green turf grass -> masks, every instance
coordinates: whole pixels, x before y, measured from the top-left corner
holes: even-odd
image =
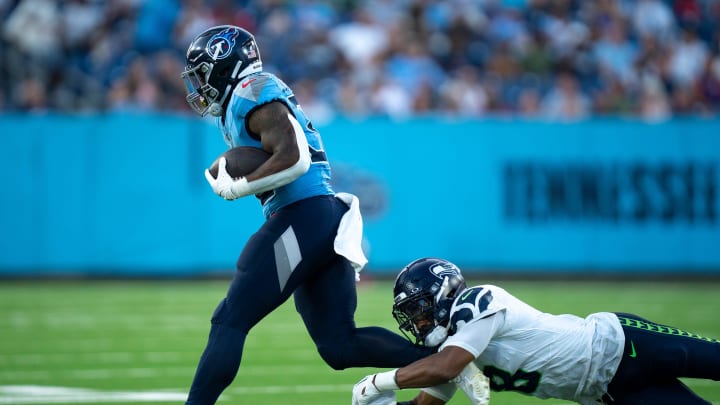
[[[225,292],[227,281],[151,281],[106,282],[54,281],[27,282],[5,281],[0,284],[0,403],[84,403],[103,404],[114,398],[113,404],[161,403],[135,399],[124,401],[116,397],[146,392],[175,394],[164,403],[181,403],[191,381],[197,360],[205,344],[211,313]],[[375,369],[332,370],[321,361],[290,301],[273,313],[251,332],[246,342],[243,364],[235,381],[224,394],[220,404],[281,404],[306,405],[350,403],[352,384]],[[706,336],[720,338],[720,284],[711,282],[682,284],[626,282],[507,282],[496,282],[527,302],[547,312],[584,315],[596,311],[616,311],[633,312],[657,322],[668,324]],[[391,297],[390,282],[361,283],[357,320],[358,326],[379,325],[398,331],[390,312]],[[18,386],[67,387],[95,390],[78,397],[72,392],[65,401],[62,392],[53,392],[47,402],[19,391]],[[515,393],[493,393],[492,405],[561,404],[568,402],[553,400],[543,401]],[[686,380],[690,386],[715,404],[720,404],[720,382]],[[458,394],[450,403],[456,405],[470,403]],[[400,399],[409,399],[417,391],[409,390],[398,395]],[[40,387],[29,388],[30,394],[40,394]]]

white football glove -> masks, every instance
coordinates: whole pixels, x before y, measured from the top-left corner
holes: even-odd
[[[452,380],[467,396],[473,405],[488,405],[490,402],[490,383],[489,378],[485,376],[473,362],[470,362],[459,375]]]
[[[370,375],[365,377],[354,386],[353,391],[352,405],[395,405],[395,390],[399,389],[395,381],[395,373],[397,370]]]
[[[221,197],[227,200],[234,200],[238,198],[253,194],[245,177],[242,177],[235,179],[227,172],[226,167],[227,162],[225,157],[221,157],[218,163],[218,171],[217,178],[213,178],[208,169],[205,170],[205,175],[206,179],[211,186],[214,192]]]

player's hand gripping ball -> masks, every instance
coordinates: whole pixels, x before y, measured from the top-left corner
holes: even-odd
[[[269,158],[271,154],[259,148],[240,146],[229,149],[219,156],[212,164],[208,170],[213,179],[217,179],[220,159],[224,157],[226,160],[226,170],[229,175],[235,179],[246,176],[254,171]]]
[[[220,155],[205,172],[206,179],[216,194],[227,200],[233,200],[248,195],[253,194],[252,190],[245,176],[254,171],[268,159],[272,155],[259,148],[247,147],[235,147]]]

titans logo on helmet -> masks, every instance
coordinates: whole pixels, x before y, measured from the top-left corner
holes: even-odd
[[[212,36],[206,46],[206,51],[214,60],[223,59],[230,55],[232,50],[236,44],[234,39],[240,34],[238,29],[230,27]]]

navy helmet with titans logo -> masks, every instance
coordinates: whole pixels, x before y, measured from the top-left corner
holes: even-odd
[[[223,25],[210,28],[198,35],[188,47],[186,58],[187,65],[181,76],[185,82],[187,94],[186,99],[195,112],[203,116],[209,113],[214,116],[221,116],[234,87],[241,79],[253,73],[262,72],[262,63],[254,36],[242,28],[230,25]]]

